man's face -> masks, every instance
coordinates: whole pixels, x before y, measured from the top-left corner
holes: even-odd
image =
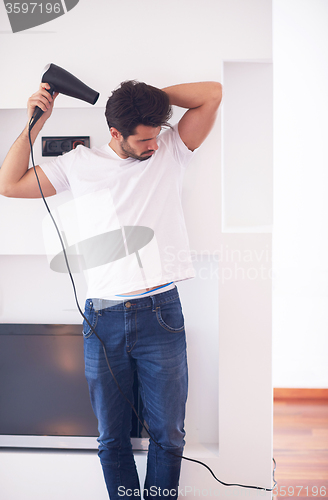
[[[141,161],[146,160],[152,156],[158,148],[157,139],[162,127],[154,127],[142,125],[138,125],[135,130],[135,134],[130,136],[126,139],[122,139],[120,143],[121,154],[125,156],[126,158],[130,157]]]

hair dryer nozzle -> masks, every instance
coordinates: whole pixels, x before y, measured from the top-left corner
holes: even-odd
[[[80,80],[64,69],[52,63],[45,67],[42,77],[42,82],[50,85],[49,93],[59,92],[65,95],[79,99],[94,105],[99,97],[99,93],[87,86]],[[40,108],[36,107],[35,111],[30,124],[30,131],[38,119],[42,116],[43,112]]]
[[[42,82],[47,83],[54,87],[55,91],[87,102],[91,104],[95,104],[99,97],[99,93],[87,86],[80,80],[64,69],[52,63],[46,67],[42,77]]]

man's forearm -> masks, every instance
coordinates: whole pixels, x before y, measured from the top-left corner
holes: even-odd
[[[197,83],[179,84],[161,89],[168,94],[171,105],[176,105],[176,106],[188,109],[194,109],[204,105],[212,103],[217,106],[220,102],[222,98],[222,87],[220,83],[216,82],[201,82]]]

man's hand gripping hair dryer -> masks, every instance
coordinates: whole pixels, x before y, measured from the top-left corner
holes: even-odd
[[[98,99],[99,93],[89,87],[66,70],[52,63],[46,66],[43,73],[41,82],[50,84],[50,89],[46,90],[52,95],[57,92],[82,100],[94,105]],[[43,112],[39,107],[36,107],[30,124],[30,131],[41,116],[42,116]]]

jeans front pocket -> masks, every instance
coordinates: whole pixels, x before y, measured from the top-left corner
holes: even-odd
[[[184,330],[184,317],[182,311],[181,304],[179,298],[174,300],[166,303],[156,307],[156,316],[159,324],[166,330],[172,332],[180,332]]]
[[[82,333],[84,338],[87,339],[94,333],[92,329],[95,329],[97,324],[98,318],[98,311],[95,311],[93,307],[92,302],[89,301],[91,300],[87,300],[84,313],[85,318],[83,322],[83,329]],[[88,322],[86,320],[87,318]]]

